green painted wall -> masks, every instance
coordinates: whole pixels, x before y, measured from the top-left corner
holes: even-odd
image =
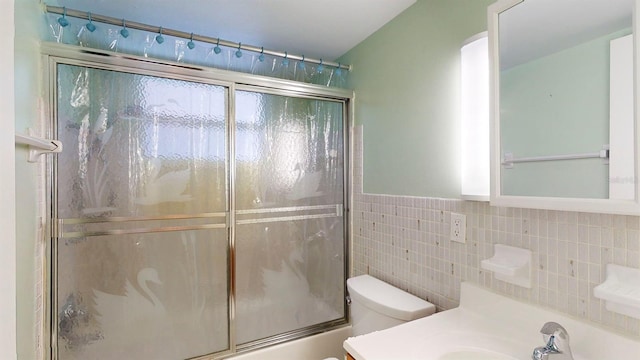
[[[419,0],[415,4],[343,56],[339,61],[353,65],[348,87],[355,89],[355,125],[363,125],[364,139],[364,192],[369,193],[460,198],[460,141],[459,137],[460,47],[464,40],[475,34],[486,30],[486,7],[495,0]]]
[[[501,75],[501,129],[503,152],[511,152],[517,157],[597,152],[609,141],[609,50],[610,40],[629,34],[632,30],[628,29],[613,33],[503,71]],[[505,169],[502,173],[502,192],[507,195],[545,196],[589,198],[608,198],[609,186],[609,167],[600,159],[543,162],[516,164],[513,169]]]
[[[25,147],[16,147],[16,252],[17,266],[16,270],[17,324],[17,346],[18,358],[27,360],[36,359],[38,335],[36,324],[35,312],[40,300],[36,298],[38,284],[36,273],[39,266],[35,251],[40,244],[36,242],[36,232],[40,219],[37,218],[39,200],[37,194],[38,185],[37,172],[37,164],[27,163],[27,152]],[[42,69],[40,63],[39,41],[43,38],[46,30],[41,5],[38,0],[15,0],[15,68],[15,129],[17,133],[25,133],[28,127],[37,128],[39,119],[38,102],[41,92]]]

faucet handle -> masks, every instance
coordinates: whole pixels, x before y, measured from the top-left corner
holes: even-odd
[[[558,346],[555,341],[555,335],[550,335],[546,344],[542,349],[546,351],[556,352],[560,352],[560,350],[558,347]]]
[[[540,350],[542,354],[554,353],[563,355],[563,359],[567,359],[572,360],[573,358],[569,342],[569,334],[565,328],[556,322],[548,322],[543,325],[540,331],[543,335],[546,346]],[[535,351],[534,354],[534,359],[535,358]]]
[[[567,331],[564,327],[559,324],[555,322],[548,322],[543,325],[540,331],[543,335],[545,342],[547,342],[551,336],[558,337],[564,341],[569,342],[569,335]]]

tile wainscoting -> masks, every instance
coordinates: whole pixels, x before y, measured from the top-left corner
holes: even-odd
[[[458,305],[461,281],[468,281],[482,285],[504,295],[576,316],[630,336],[640,336],[640,320],[607,311],[603,302],[593,296],[593,288],[604,280],[606,264],[611,263],[640,268],[640,217],[526,209],[491,207],[488,203],[447,199],[367,194],[362,193],[362,126],[355,126],[352,135],[352,180],[351,236],[353,276],[368,273],[433,303],[441,310],[451,309]],[[493,278],[493,274],[480,268],[481,260],[491,257],[496,243],[528,248],[533,252],[533,288],[525,289]],[[449,241],[451,211],[466,215],[467,229],[466,244]]]

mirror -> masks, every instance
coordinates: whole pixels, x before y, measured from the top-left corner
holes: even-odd
[[[501,0],[489,7],[489,31],[493,104],[492,109],[492,176],[491,199],[493,205],[581,211],[640,214],[637,178],[638,160],[636,144],[635,114],[638,95],[634,90],[637,79],[634,75],[634,54],[638,51],[633,34],[637,26],[633,21],[634,8],[640,0]]]

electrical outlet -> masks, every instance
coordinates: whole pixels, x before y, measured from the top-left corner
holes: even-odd
[[[466,235],[466,216],[462,214],[455,213],[451,213],[451,219],[450,240],[461,243],[465,243]]]

